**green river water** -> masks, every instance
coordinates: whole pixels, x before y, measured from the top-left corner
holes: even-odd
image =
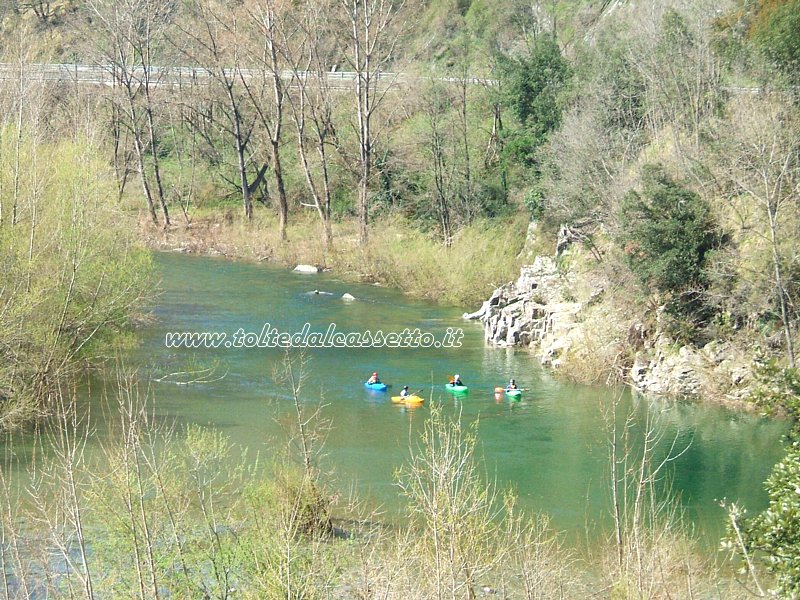
[[[324,331],[334,322],[338,331],[399,331],[416,328],[442,336],[448,327],[463,328],[462,347],[443,349],[369,348],[309,350],[311,372],[303,401],[317,403],[322,391],[333,426],[327,441],[326,467],[334,469],[336,484],[344,491],[354,485],[361,496],[383,505],[389,518],[401,518],[402,501],[393,482],[393,474],[406,458],[429,414],[429,406],[406,410],[389,402],[405,383],[468,422],[479,418],[479,443],[488,474],[504,486],[514,486],[523,507],[551,514],[554,526],[574,538],[608,523],[607,433],[602,411],[622,392],[614,389],[573,385],[553,378],[525,351],[486,347],[481,324],[461,320],[463,309],[408,299],[393,289],[342,282],[331,274],[304,275],[261,264],[165,253],[155,256],[162,280],[152,323],[140,330],[141,343],[125,358],[129,365],[139,366],[145,379],[192,367],[217,364],[218,381],[183,386],[165,382],[151,384],[158,414],[181,423],[211,424],[227,433],[233,441],[268,457],[280,438],[275,416],[290,408],[286,390],[272,383],[272,369],[284,352],[274,348],[166,349],[166,332],[217,331],[231,335],[239,329],[259,333],[267,322],[283,332],[298,332],[307,321],[313,331]],[[635,410],[640,426],[648,413],[663,425],[667,442],[677,437],[677,448],[686,452],[671,465],[672,486],[691,520],[708,544],[715,544],[724,524],[719,498],[741,500],[753,512],[767,503],[761,484],[781,454],[781,423],[716,407],[633,398],[627,391],[622,393],[621,408]],[[496,399],[492,389],[512,377],[529,390],[518,404]],[[445,392],[442,384],[456,371],[471,390],[460,402]],[[374,369],[392,387],[387,395],[366,391],[362,383]],[[340,298],[346,291],[358,299],[348,303]],[[309,294],[314,289],[333,294]]]

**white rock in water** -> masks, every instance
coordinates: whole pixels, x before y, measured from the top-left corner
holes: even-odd
[[[295,272],[304,273],[318,273],[319,270],[317,266],[309,265],[299,264],[294,269]]]
[[[463,313],[462,318],[466,320],[473,320],[482,318],[486,313],[489,307],[489,301],[485,301],[479,310],[475,312],[471,313]]]
[[[356,300],[356,298],[350,294],[348,293],[346,293],[342,295],[341,299],[347,301],[351,301]]]

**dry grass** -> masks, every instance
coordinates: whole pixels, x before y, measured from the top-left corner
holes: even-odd
[[[141,231],[146,244],[154,249],[179,249],[187,252],[213,254],[256,260],[267,260],[289,267],[299,264],[311,264],[335,270],[340,276],[356,281],[378,282],[401,289],[409,295],[460,305],[475,305],[486,299],[495,287],[517,276],[520,261],[517,257],[524,242],[527,219],[522,216],[499,222],[478,222],[459,231],[450,249],[404,220],[396,218],[373,222],[369,244],[363,248],[357,245],[357,224],[350,220],[334,224],[334,248],[325,249],[318,221],[312,215],[294,216],[288,230],[288,241],[280,241],[276,220],[270,215],[259,215],[250,224],[230,213],[216,212],[193,220],[190,224],[176,225],[166,231],[142,223]]]

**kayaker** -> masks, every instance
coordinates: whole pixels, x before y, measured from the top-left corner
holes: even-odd
[[[401,391],[400,394],[401,397],[406,398],[410,396],[411,396],[411,394],[409,390],[409,386],[405,385]]]
[[[506,385],[506,390],[515,390],[519,389],[517,383],[516,385],[515,379],[512,378],[507,386]]]
[[[459,374],[455,374],[451,382],[452,386],[462,386],[464,385],[461,379]]]
[[[380,384],[381,382],[379,379],[378,374],[377,372],[373,372],[371,376],[366,383],[371,384]]]

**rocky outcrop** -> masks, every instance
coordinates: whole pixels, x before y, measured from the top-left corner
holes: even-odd
[[[572,347],[584,342],[583,312],[586,307],[603,301],[604,288],[599,284],[579,286],[590,290],[580,301],[573,296],[577,277],[573,272],[561,272],[553,258],[537,256],[531,265],[522,267],[519,278],[496,289],[477,311],[463,314],[464,319],[479,320],[483,323],[486,343],[500,347],[516,346],[530,349],[542,364],[555,368],[560,366]],[[637,323],[630,327],[623,355],[635,357],[626,374],[631,386],[642,393],[686,398],[713,397],[741,400],[749,395],[751,377],[748,357],[728,343],[714,341],[701,348],[677,344],[660,330],[660,318],[653,329]],[[620,365],[608,365],[610,369]]]
[[[559,357],[569,348],[576,331],[580,328],[578,316],[583,305],[578,302],[570,301],[571,295],[569,291],[574,278],[570,273],[560,273],[553,258],[537,256],[533,264],[522,268],[518,279],[498,288],[477,312],[462,315],[467,319],[480,319],[484,325],[486,343],[500,346],[520,346],[538,350],[541,362],[548,365],[558,366]]]
[[[751,393],[751,360],[729,343],[713,341],[700,348],[695,348],[685,345],[677,346],[668,336],[661,334],[637,353],[629,374],[631,386],[642,393],[688,398],[709,397],[724,397],[731,400],[743,400]]]

